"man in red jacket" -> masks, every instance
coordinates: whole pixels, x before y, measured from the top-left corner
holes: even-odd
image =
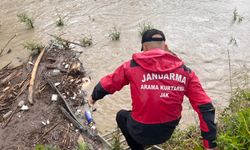
[[[203,138],[203,146],[208,150],[216,147],[215,139],[216,137],[216,126],[214,122],[215,110],[210,99],[203,89],[196,74],[185,65],[183,61],[170,51],[165,43],[165,37],[162,31],[152,29],[147,31],[143,34],[142,41],[142,52],[133,54],[132,59],[124,63],[116,69],[113,73],[103,77],[95,87],[88,103],[93,106],[97,100],[101,99],[106,95],[111,94],[122,89],[122,87],[129,84],[132,98],[132,111],[121,110],[117,113],[116,120],[118,125],[126,139],[128,144],[132,150],[143,150],[145,145],[151,145],[163,143],[170,138],[174,130],[178,124],[181,118],[182,104],[184,95],[188,97],[193,109],[198,113],[200,124],[201,134]]]

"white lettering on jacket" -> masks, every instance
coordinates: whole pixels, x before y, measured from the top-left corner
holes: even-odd
[[[143,78],[142,81],[143,83],[148,81],[155,80],[168,80],[177,81],[181,83],[186,84],[186,77],[176,73],[161,74],[153,73],[146,73],[148,74],[143,74]]]
[[[160,85],[152,85],[148,84],[150,85],[146,84],[142,84],[140,89],[145,90],[155,90],[170,91],[183,91],[185,90],[183,86],[174,86]]]

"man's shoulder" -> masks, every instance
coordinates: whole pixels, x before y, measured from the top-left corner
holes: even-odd
[[[189,67],[184,64],[182,65],[178,68],[183,68],[184,71],[189,73],[193,72],[192,71]]]

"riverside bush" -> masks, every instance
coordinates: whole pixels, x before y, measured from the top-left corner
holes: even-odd
[[[243,90],[238,88],[235,93],[230,100],[229,107],[225,108],[223,113],[219,115],[218,122],[218,133],[217,138],[218,148],[221,150],[249,150],[250,144],[250,89]],[[198,126],[192,126],[184,130],[177,129],[172,136],[170,140],[161,145],[164,149],[181,150],[185,149],[188,150],[202,150],[201,138],[199,128]]]
[[[219,123],[218,129],[219,133],[218,134],[218,147],[222,150],[247,150],[250,146],[250,92],[249,90],[245,90],[237,89],[236,93],[235,94],[231,99],[229,107],[224,110],[219,119],[220,125]]]

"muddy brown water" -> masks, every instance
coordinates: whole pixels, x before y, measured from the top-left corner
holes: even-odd
[[[163,30],[166,35],[168,46],[184,60],[189,67],[196,72],[209,96],[213,99],[218,111],[227,105],[230,94],[228,63],[227,50],[230,49],[233,81],[233,87],[242,86],[242,82],[248,78],[250,67],[250,54],[249,50],[250,44],[250,0],[177,0],[173,1],[167,0],[157,0],[153,1],[147,0],[72,0],[73,1],[59,0],[1,0],[0,5],[0,48],[4,47],[5,43],[14,35],[18,35],[7,47],[0,59],[0,69],[11,61],[14,66],[26,61],[30,53],[21,46],[27,41],[38,41],[46,44],[52,38],[47,34],[61,34],[67,39],[76,41],[85,35],[92,35],[94,45],[88,48],[77,48],[82,51],[81,60],[89,73],[93,82],[88,90],[90,94],[94,86],[99,80],[103,76],[111,72],[123,62],[131,58],[131,54],[139,51],[140,47],[139,24],[145,22],[149,22],[153,24],[155,28]],[[96,105],[98,111],[94,113],[94,118],[100,131],[104,132],[109,131],[116,127],[115,119],[115,115],[118,110],[123,108],[127,109],[131,108],[131,102],[129,92],[129,88],[125,87],[122,91],[106,97]],[[195,116],[186,99],[183,109],[183,117],[181,123],[182,127],[195,123]],[[32,30],[27,30],[24,24],[18,22],[16,15],[25,12],[34,19],[34,24],[35,28]],[[113,26],[117,26],[121,31],[121,36],[120,41],[115,42],[108,40],[108,35]],[[233,11],[237,7],[238,15],[245,17],[241,23],[232,23],[233,17]],[[56,21],[59,15],[64,17],[65,26],[61,27],[56,27]],[[232,36],[237,40],[238,47],[228,44]],[[10,54],[5,54],[8,49],[12,50]]]

